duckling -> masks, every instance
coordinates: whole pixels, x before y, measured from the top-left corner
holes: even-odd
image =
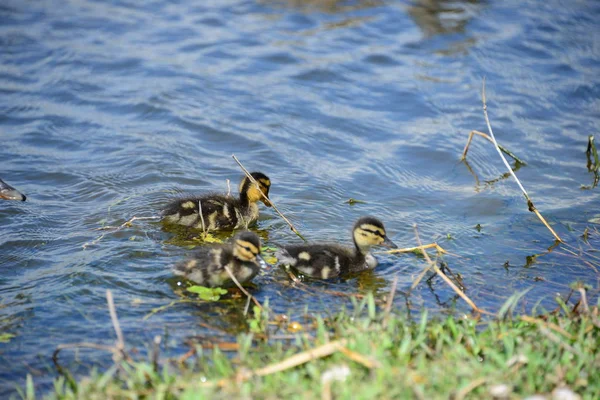
[[[257,275],[262,265],[266,265],[260,254],[261,246],[259,237],[251,232],[245,231],[237,234],[230,243],[202,247],[189,259],[173,266],[174,273],[200,285],[208,287],[232,287],[234,283],[225,268],[227,267],[240,284],[250,281]]]
[[[377,267],[377,260],[370,252],[371,246],[384,245],[394,248],[398,247],[387,237],[383,223],[375,217],[366,216],[358,219],[353,228],[352,232],[354,248],[350,248],[336,244],[311,244],[284,246],[277,251],[275,255],[281,264],[290,266],[306,276],[323,279],[331,278],[351,272],[356,272]]]
[[[190,197],[176,200],[169,204],[163,212],[163,220],[167,222],[186,226],[198,229],[203,229],[203,218],[204,222],[204,228],[207,232],[212,231],[229,230],[241,228],[247,228],[258,219],[259,213],[257,202],[262,201],[267,207],[271,207],[268,197],[271,181],[265,174],[253,171],[250,175],[257,181],[259,188],[246,176],[240,181],[238,199],[228,196],[215,194],[211,194],[199,197]],[[202,219],[199,213],[200,207],[202,211]],[[261,192],[267,197],[262,197]]]
[[[25,201],[26,200],[26,196],[21,193],[11,186],[7,184],[1,179],[0,180],[0,199],[11,200]]]

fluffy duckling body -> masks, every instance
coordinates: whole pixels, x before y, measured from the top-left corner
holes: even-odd
[[[377,260],[370,252],[371,247],[379,245],[386,245],[390,247],[398,247],[387,237],[383,223],[375,217],[362,217],[355,224],[352,231],[354,246],[353,248],[343,246],[336,244],[309,244],[285,246],[276,252],[276,256],[280,263],[293,268],[306,276],[322,279],[333,278],[345,274],[375,268],[377,264]]]
[[[26,200],[26,196],[21,193],[17,190],[0,179],[0,199],[9,200],[25,201]]]
[[[260,270],[261,266],[264,262],[260,256],[260,239],[255,233],[245,231],[237,234],[230,243],[202,247],[189,259],[177,264],[173,268],[175,274],[181,276],[202,286],[211,287],[230,287],[235,285],[226,269],[228,268],[240,284],[247,282],[254,278]]]
[[[262,196],[261,192],[268,198],[271,181],[264,173],[254,172],[250,175],[256,180],[258,186],[244,176],[239,186],[239,199],[228,196],[211,194],[199,197],[191,197],[179,199],[170,203],[163,212],[164,221],[203,230],[203,222],[205,231],[212,231],[229,230],[241,228],[247,228],[258,219],[259,213],[257,202],[262,201],[267,207],[271,206],[270,202]],[[199,212],[200,207],[202,211],[202,219]]]

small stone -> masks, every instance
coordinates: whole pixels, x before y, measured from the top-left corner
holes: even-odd
[[[498,384],[491,386],[489,390],[490,395],[495,399],[505,399],[509,398],[509,397],[512,392],[512,387],[508,385],[504,384]]]
[[[580,400],[581,398],[577,393],[573,392],[570,388],[566,387],[560,387],[553,390],[552,395],[552,400]]]

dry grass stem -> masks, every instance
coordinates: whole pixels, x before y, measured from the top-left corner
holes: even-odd
[[[201,200],[198,200],[199,210],[199,214],[201,221],[202,225],[203,237],[205,239],[207,234],[206,229],[205,222],[203,216],[202,208],[201,204]]]
[[[551,323],[532,317],[525,315],[519,316],[522,321],[538,325],[554,331],[559,333],[565,337],[571,340],[577,339],[574,337],[559,326],[553,323]]]
[[[316,359],[322,358],[331,355],[347,345],[347,340],[341,338],[341,340],[330,342],[321,346],[294,355],[282,361],[259,369],[254,371],[252,375],[259,376],[264,376],[287,370]]]
[[[379,368],[382,365],[378,361],[369,359],[361,354],[358,353],[351,350],[346,347],[340,347],[339,350],[340,352],[353,361],[360,364],[369,369]]]
[[[65,344],[61,344],[57,346],[53,354],[52,358],[54,363],[58,366],[58,355],[62,350],[71,349],[87,348],[105,351],[114,353],[119,351],[113,346],[101,345],[93,343],[87,342],[78,342],[80,343]]]
[[[595,314],[590,312],[589,306],[588,304],[586,292],[584,288],[578,288],[578,292],[580,293],[581,299],[582,304],[583,302],[584,311],[591,319],[593,324],[598,328],[600,328],[600,322]]]
[[[155,220],[161,218],[158,216],[142,217],[138,217],[134,216],[129,220],[117,227],[111,226],[100,228],[106,230],[111,230],[108,232],[102,233],[99,237],[90,242],[87,242],[82,245],[82,248],[85,249],[90,246],[97,244],[101,240],[109,233],[114,233],[119,231],[126,227],[131,226],[132,222],[138,220]]]
[[[445,250],[440,246],[436,243],[430,243],[430,244],[419,246],[406,248],[386,250],[387,251],[378,252],[376,253],[385,254],[392,254],[407,253],[411,253],[416,251],[420,251],[424,252],[425,249],[435,248],[439,254],[448,254],[446,250]]]
[[[529,210],[535,213],[536,215],[552,234],[556,239],[562,243],[562,240],[550,226],[536,208],[533,203],[527,192],[519,180],[502,153],[497,142],[493,132],[487,111],[486,95],[485,88],[485,77],[482,84],[482,97],[483,109],[484,115],[490,136],[495,147],[503,162],[507,168],[509,172],[513,177],[516,181],[519,187],[526,198]]]
[[[120,326],[117,316],[116,309],[114,305],[114,302],[111,290],[107,289],[106,294],[107,302],[112,323],[117,337],[117,341],[116,346],[119,350],[123,350],[125,346],[124,339]]]
[[[262,309],[262,305],[247,291],[245,290],[231,271],[228,266],[224,266],[225,270],[228,274],[229,276],[239,289],[249,298],[261,309]]]
[[[491,314],[477,307],[473,301],[459,288],[444,274],[436,264],[436,263],[432,261],[427,253],[423,251],[424,256],[430,266],[455,292],[458,295],[476,312],[480,313]],[[414,227],[417,243],[421,243],[420,237],[419,237],[417,225],[415,223]]]
[[[56,347],[52,357],[54,363],[60,371],[62,368],[58,362],[58,356],[60,352],[65,349],[72,349],[87,348],[111,352],[113,355],[113,360],[116,366],[121,360],[131,361],[131,359],[125,351],[125,344],[124,339],[117,316],[116,310],[114,304],[112,293],[110,290],[106,291],[107,302],[111,319],[117,338],[117,340],[114,346],[101,345],[88,342],[83,342],[68,344],[61,344]]]
[[[246,175],[250,181],[257,185],[257,188],[259,188],[259,192],[263,198],[269,202],[275,211],[290,227],[293,232],[304,241],[306,240],[289,220],[281,213],[273,202],[273,201],[268,198],[260,189],[257,182],[251,175],[248,171],[241,163],[237,157],[232,153],[232,157],[241,168]]]
[[[398,276],[395,276],[393,281],[392,284],[389,296],[386,303],[384,310],[384,314],[383,325],[387,326],[388,317],[389,317],[393,303],[397,286],[398,280]]]
[[[474,130],[469,133],[469,136],[461,157],[461,160],[465,160],[471,142],[474,135],[478,135],[484,138],[493,143],[495,143],[490,136],[484,133],[479,131]],[[523,165],[528,165],[520,159],[513,153],[504,147],[500,145],[497,146],[501,149],[500,150],[512,158],[519,163]]]
[[[485,378],[480,378],[471,382],[459,390],[456,394],[454,398],[456,400],[462,400],[471,392],[478,387],[485,383],[488,380]]]
[[[228,190],[227,193],[227,197],[231,197],[231,187],[230,180],[228,179],[226,179],[227,186]]]

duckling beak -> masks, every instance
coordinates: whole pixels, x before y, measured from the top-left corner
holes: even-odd
[[[261,200],[264,204],[265,206],[269,207],[273,206],[272,205],[267,195],[266,199],[264,196]]]
[[[387,247],[395,249],[399,248],[398,247],[395,243],[390,240],[389,237],[385,236],[384,239],[384,240],[381,245]]]
[[[15,189],[7,185],[6,186],[8,187],[0,191],[0,199],[10,200],[25,201],[27,197]]]

